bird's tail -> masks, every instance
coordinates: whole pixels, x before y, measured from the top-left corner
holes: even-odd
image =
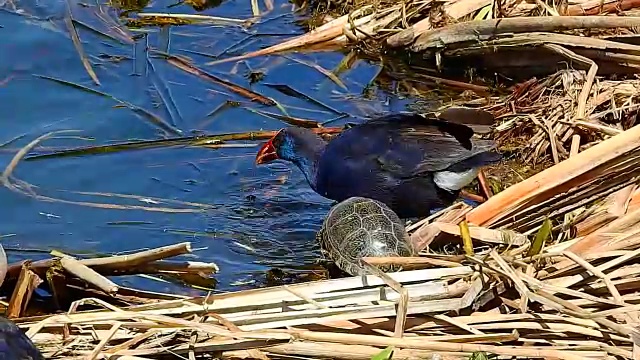
[[[482,134],[490,132],[491,128],[494,124],[495,120],[494,116],[489,112],[479,109],[453,106],[442,111],[438,117],[440,119],[452,123],[464,125],[472,129],[476,133],[482,133]]]
[[[434,181],[439,187],[450,191],[456,191],[469,184],[477,175],[481,167],[498,162],[502,159],[502,155],[494,150],[496,146],[494,142],[485,140],[474,141],[473,153],[470,157],[450,166],[445,170],[434,173]]]
[[[479,167],[496,163],[503,159],[503,155],[493,150],[490,151],[482,152],[475,155],[467,159],[460,163],[459,163],[468,168],[475,167]]]
[[[474,142],[473,154],[465,159],[447,168],[448,171],[459,172],[465,171],[473,168],[477,168],[499,162],[504,156],[495,150],[495,143],[483,140],[483,143],[478,142]]]

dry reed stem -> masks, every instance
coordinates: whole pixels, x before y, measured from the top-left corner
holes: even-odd
[[[225,62],[236,61],[242,60],[253,57],[272,54],[277,52],[281,52],[304,46],[306,46],[333,39],[341,34],[343,26],[349,22],[350,13],[329,22],[313,30],[307,34],[293,38],[284,42],[267,48],[243,55],[210,62],[205,65],[213,65]],[[358,13],[363,13],[368,9],[366,8],[359,9]]]
[[[637,143],[634,139],[640,134],[640,127],[636,126],[622,133],[578,154],[574,157],[570,158],[555,166],[547,169],[501,192],[467,214],[467,220],[471,223],[482,226],[489,225],[514,213],[531,202],[539,202],[549,199],[559,191],[564,191],[582,184],[596,177],[606,170],[607,162],[620,158],[619,154],[629,154],[637,149]],[[588,174],[591,170],[596,173]]]
[[[404,333],[404,329],[406,321],[408,308],[409,296],[408,290],[402,286],[402,284],[398,282],[382,271],[364,260],[360,260],[366,269],[381,279],[390,287],[400,295],[396,315],[396,320],[394,332],[394,337],[402,338]]]
[[[118,292],[118,286],[108,279],[70,256],[65,256],[60,259],[61,265],[66,271],[105,292],[106,294],[113,295]]]
[[[78,260],[81,265],[89,267],[98,272],[107,272],[117,270],[128,270],[135,269],[135,266],[152,264],[156,261],[180,255],[191,253],[191,243],[185,242],[147,250],[125,255],[119,255],[93,258]],[[30,268],[37,271],[49,268],[55,261],[51,259],[38,261],[30,264]],[[19,270],[22,264],[16,264],[9,266],[7,272],[10,276],[14,276]]]
[[[415,52],[419,52],[432,48],[447,46],[457,43],[470,42],[489,39],[498,35],[508,33],[516,33],[557,32],[564,30],[591,29],[620,28],[638,26],[640,18],[636,17],[594,16],[585,17],[581,16],[565,16],[557,17],[542,16],[538,17],[526,17],[494,19],[479,21],[457,23],[424,33],[416,38],[410,49]]]
[[[410,349],[451,352],[462,352],[469,353],[483,351],[501,355],[516,356],[553,357],[565,359],[581,359],[583,358],[574,352],[566,351],[558,351],[544,348],[536,347],[495,346],[491,345],[461,344],[454,344],[426,341],[421,339],[407,338],[400,339],[369,335],[343,334],[339,334],[304,331],[290,331],[296,338],[304,340],[331,342],[350,345],[394,346]]]
[[[21,268],[20,274],[18,278],[16,287],[12,293],[7,310],[7,317],[12,318],[20,317],[20,316],[28,306],[34,291],[43,281],[34,272],[30,270],[30,262],[25,262]]]
[[[93,81],[96,85],[101,86],[101,84],[85,52],[77,31],[73,22],[71,7],[70,1],[66,1],[66,14],[64,17],[64,21],[70,36],[83,65],[85,69]]]

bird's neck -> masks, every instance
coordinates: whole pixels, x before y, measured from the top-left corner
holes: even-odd
[[[314,191],[316,186],[317,168],[319,159],[326,146],[325,142],[321,140],[307,145],[292,161],[302,172],[310,186],[311,186]]]

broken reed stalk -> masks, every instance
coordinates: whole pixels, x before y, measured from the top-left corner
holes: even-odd
[[[83,280],[101,290],[109,295],[114,295],[118,290],[118,286],[108,279],[77,260],[69,256],[65,256],[60,259],[61,266],[68,272],[80,279]]]
[[[43,282],[30,268],[30,261],[26,261],[21,267],[21,269],[16,286],[12,293],[7,311],[7,317],[12,318],[17,318],[22,314],[28,305],[34,291]]]
[[[219,321],[223,325],[227,327],[230,331],[235,332],[242,332],[242,330],[232,322],[226,319],[220,315],[214,313],[210,313],[206,315],[213,317]],[[245,351],[247,351],[248,355],[256,359],[263,360],[270,360],[263,352],[258,349],[249,349]]]
[[[380,347],[370,346],[355,344],[347,345],[330,342],[307,342],[295,342],[273,346],[264,349],[267,353],[288,356],[293,356],[290,354],[313,358],[325,358],[351,360],[370,360],[381,352]],[[460,360],[460,356],[456,355],[444,355],[440,352],[435,352],[422,350],[395,348],[393,352],[393,358],[411,360],[431,359],[435,356],[443,360]],[[241,358],[246,355],[244,351],[231,351],[224,354],[232,358],[235,356]]]
[[[194,273],[199,273],[203,272],[208,273],[216,273],[220,271],[218,265],[214,263],[195,262],[189,261],[184,262],[163,260],[161,261],[156,261],[125,268],[116,268],[112,269],[106,268],[100,269],[103,273],[107,275],[115,273],[121,274],[134,273],[141,273],[175,272]]]
[[[410,47],[412,51],[419,52],[430,48],[446,46],[451,44],[491,39],[501,34],[514,33],[558,32],[563,30],[594,29],[628,28],[640,25],[640,17],[594,16],[562,16],[558,17],[548,16],[541,16],[537,17],[527,17],[505,18],[477,21],[461,22],[426,32],[418,36]],[[394,46],[399,44],[406,45],[396,41],[394,37],[390,37],[387,41],[387,45]]]
[[[468,222],[480,226],[489,226],[501,219],[509,218],[519,210],[532,203],[550,199],[557,194],[575,187],[592,179],[592,177],[580,177],[590,172],[605,172],[607,164],[626,154],[630,154],[640,149],[640,144],[636,141],[640,136],[640,126],[635,126],[620,134],[610,138],[527,179],[510,187],[490,198],[484,203],[467,213],[466,218]]]
[[[624,234],[625,230],[636,231],[636,226],[640,224],[640,208],[623,216],[615,220],[603,227],[577,241],[567,248],[568,251],[580,256],[592,255],[600,253],[604,251],[617,250],[627,247],[629,244],[623,241],[615,242],[616,238],[611,236],[611,234]],[[602,271],[619,264],[616,262],[608,262],[595,268],[599,271]],[[569,265],[571,260],[567,260],[554,265],[558,268],[563,268]],[[628,260],[627,255],[617,258],[617,261]],[[580,280],[575,279],[575,281],[568,283],[573,284]],[[619,239],[624,240],[624,235]]]
[[[278,131],[251,131],[249,132],[218,134],[183,137],[155,140],[132,141],[105,145],[79,147],[48,153],[29,156],[24,160],[36,160],[55,157],[92,155],[118,152],[123,151],[139,150],[163,147],[182,146],[203,146],[219,144],[222,142],[247,140],[251,141],[271,139]],[[320,135],[325,135],[337,134],[341,132],[343,128],[337,127],[326,127],[320,128],[316,127],[311,130]],[[31,147],[24,152],[23,156],[32,149]],[[43,140],[45,138],[41,137],[33,141]]]
[[[414,339],[407,337],[401,339],[370,335],[346,334],[339,334],[324,332],[298,331],[286,331],[296,338],[301,340],[327,342],[351,345],[365,345],[386,347],[387,346],[395,346],[407,349],[413,349],[434,351],[470,353],[485,351],[484,352],[507,356],[540,357],[547,358],[551,357],[555,358],[576,360],[583,359],[583,357],[570,351],[552,350],[541,347],[534,347],[502,346],[475,344],[459,344],[430,341],[422,339]]]
[[[419,257],[400,257],[394,256],[392,257],[365,257],[361,259],[374,266],[378,266],[397,265],[401,266],[404,270],[424,268],[435,267],[457,267],[462,265],[457,262],[448,261],[439,259],[435,259],[421,256]]]
[[[103,257],[78,260],[80,264],[89,267],[98,272],[105,272],[119,270],[125,271],[139,265],[151,263],[155,261],[184,254],[191,253],[191,245],[188,241],[183,243],[175,244],[153,249],[142,251],[127,255],[120,255]],[[38,271],[49,268],[55,260],[49,259],[35,262],[30,265],[31,269]],[[7,272],[10,277],[15,277],[21,267],[21,264],[15,264],[10,266]]]
[[[442,231],[437,224],[433,223],[419,222],[423,224],[410,234],[410,240],[416,252],[420,252],[429,246]],[[472,208],[471,206],[461,203],[457,205],[453,205],[438,217],[438,223],[442,223],[459,224],[464,218],[466,213],[468,213]]]
[[[361,261],[365,268],[381,279],[390,287],[400,295],[399,298],[396,315],[396,320],[394,332],[394,337],[399,338],[403,337],[407,316],[409,297],[408,290],[402,286],[402,284],[396,281],[391,277],[363,259]]]
[[[601,204],[595,208],[585,217],[575,222],[576,236],[581,237],[591,234],[614,220],[619,218],[629,212],[633,211],[638,208],[638,204],[634,200],[640,197],[640,192],[636,191],[638,185],[632,184],[606,197]]]
[[[21,159],[22,159],[35,147],[41,142],[57,134],[76,132],[76,130],[62,130],[60,131],[48,132],[31,141],[31,142],[22,148],[16,153],[10,162],[5,168],[3,172],[0,176],[0,183],[6,186],[10,186],[9,178],[17,166]]]
[[[71,10],[71,6],[70,1],[66,1],[66,7],[67,13],[64,17],[64,21],[71,39],[85,69],[93,81],[97,86],[102,86],[92,66],[90,61],[85,52],[83,46],[76,28],[73,22],[73,18]]]
[[[80,260],[83,265],[100,269],[107,268],[122,268],[133,267],[142,264],[180,255],[192,253],[191,242],[184,242],[182,243],[174,244],[142,251],[126,255],[120,255],[105,257]]]
[[[117,322],[111,326],[111,328],[106,335],[100,338],[100,341],[97,346],[93,349],[91,353],[87,359],[92,360],[97,359],[99,354],[110,340],[114,337],[116,333],[121,327],[121,323]]]
[[[577,15],[586,16],[603,15],[609,13],[616,13],[629,10],[636,8],[640,5],[637,0],[624,0],[620,1],[606,0],[588,0],[580,3],[572,4],[567,7],[565,15],[570,16]]]
[[[598,68],[597,64],[592,60],[577,54],[563,47],[556,44],[544,44],[545,47],[554,51],[569,59],[580,63],[588,68],[587,78],[581,91],[578,100],[578,104],[574,121],[581,121],[586,119],[586,108],[588,99],[591,92],[591,89],[595,79]]]
[[[273,46],[246,54],[229,58],[209,62],[205,65],[213,65],[227,62],[243,60],[253,57],[266,55],[285,51],[304,46],[308,46],[314,44],[333,39],[341,34],[344,26],[348,24],[350,17],[349,13],[331,21],[305,34],[288,40]],[[360,10],[364,11],[367,7]]]
[[[242,87],[213,75],[201,69],[178,57],[172,56],[167,56],[167,62],[172,65],[184,71],[220,85],[234,92],[251,100],[267,106],[272,106],[277,105],[275,101],[252,90]]]
[[[141,18],[172,18],[188,20],[192,23],[215,24],[240,25],[247,21],[238,19],[219,17],[206,15],[194,14],[183,14],[161,13],[138,13],[137,16]]]
[[[640,223],[640,209],[638,209],[614,220],[607,225],[586,236],[579,241],[569,247],[568,250],[578,255],[591,254],[606,250],[617,250],[616,246],[607,246],[608,244],[607,240],[611,239],[610,234],[623,233],[627,229],[632,228]]]

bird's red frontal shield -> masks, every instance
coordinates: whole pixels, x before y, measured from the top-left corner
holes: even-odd
[[[270,139],[263,145],[257,153],[255,163],[258,165],[268,163],[275,160],[279,158],[276,151],[275,147],[272,142],[273,139]]]

